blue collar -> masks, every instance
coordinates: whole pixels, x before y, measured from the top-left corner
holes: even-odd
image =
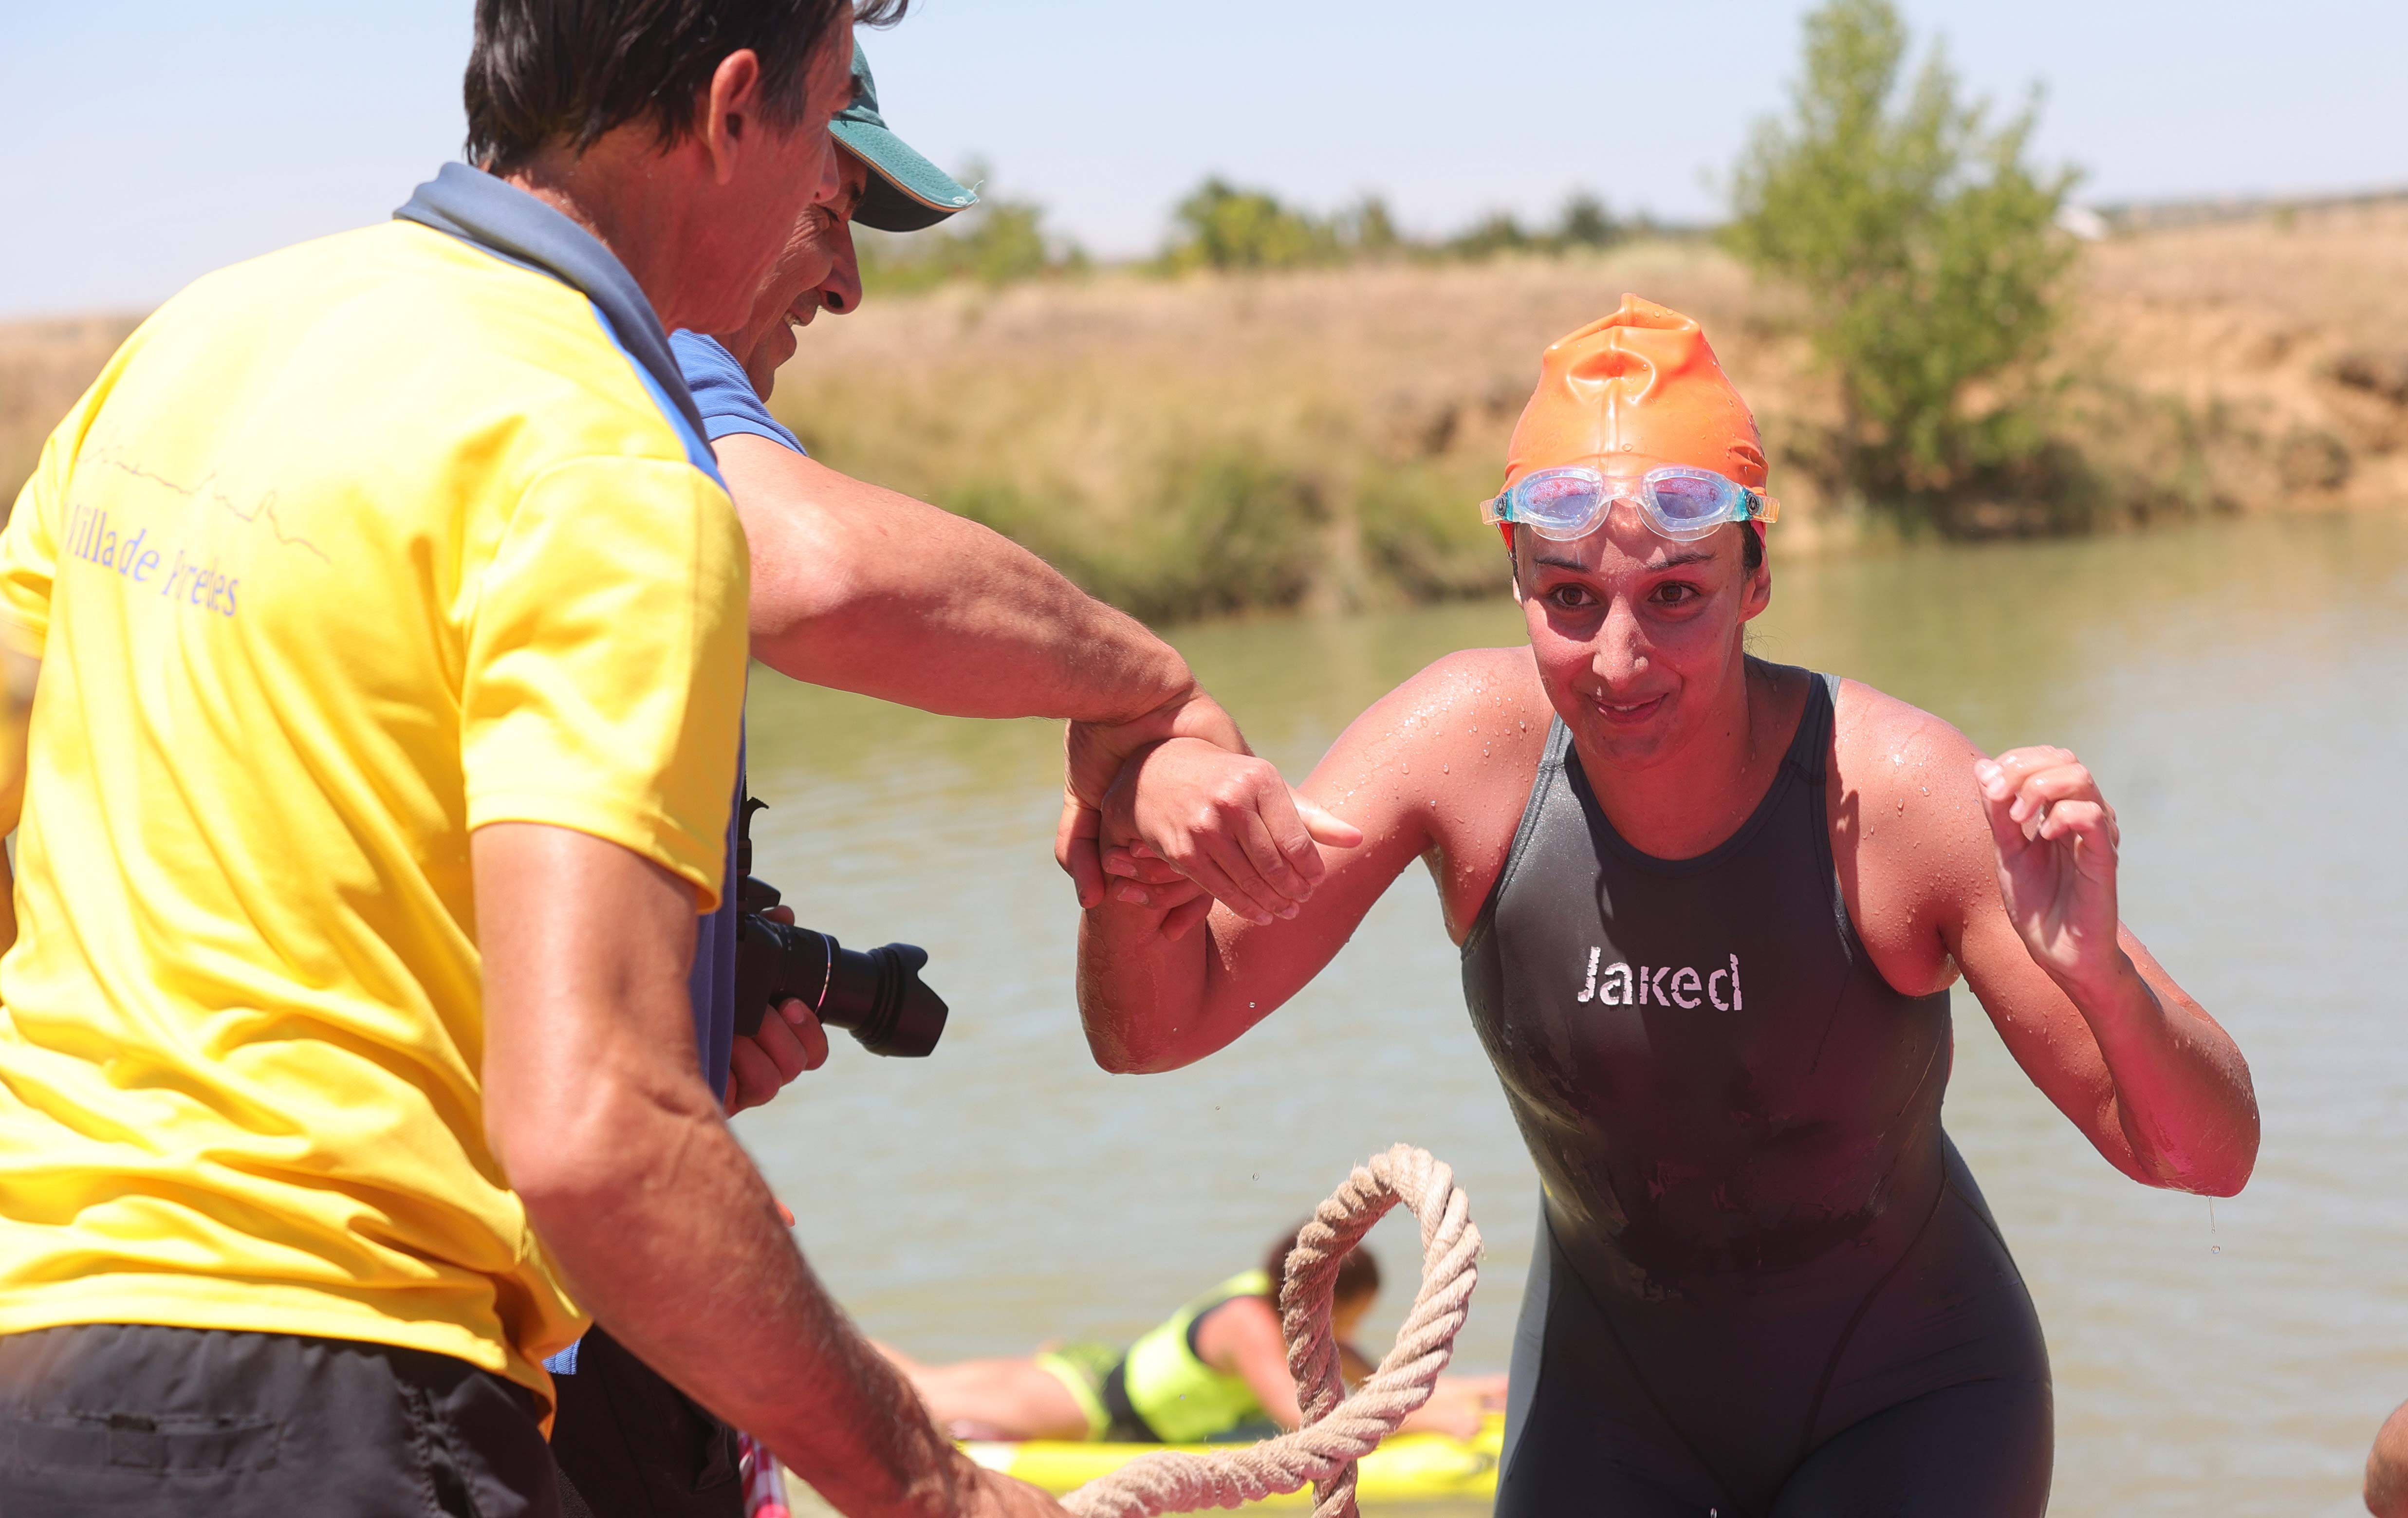
[[[643,291],[605,244],[552,207],[504,180],[459,162],[446,163],[434,179],[422,184],[393,216],[447,234],[506,261],[555,279],[584,294],[602,314],[613,337],[675,408],[696,439],[704,436],[703,422],[671,351],[665,330]]]

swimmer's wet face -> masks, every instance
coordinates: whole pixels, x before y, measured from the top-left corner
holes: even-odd
[[[1521,527],[1513,532],[1515,581],[1541,683],[1584,756],[1625,769],[1643,769],[1673,759],[1708,723],[1734,683],[1743,680],[1744,625],[1770,605],[1770,566],[1748,568],[1747,527],[1728,524],[1701,538],[1680,542],[1656,535],[1637,513],[1615,509],[1599,529],[1579,539],[1555,542]]]
[[[837,151],[840,187],[833,202],[806,208],[756,299],[745,327],[724,338],[762,397],[769,395],[776,371],[796,350],[796,327],[809,324],[823,308],[842,315],[857,308],[862,300],[857,253],[852,236],[851,218],[866,190],[869,170],[851,151]]]

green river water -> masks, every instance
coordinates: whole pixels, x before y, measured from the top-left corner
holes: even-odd
[[[2216,1203],[2140,1188],[2110,1169],[2011,1064],[1971,998],[1956,993],[1957,1060],[1945,1114],[2032,1286],[2053,1355],[2058,1420],[2057,1514],[2351,1514],[2372,1431],[2408,1388],[2408,1047],[2400,1009],[2408,984],[2408,814],[2400,780],[2408,730],[2408,522],[2325,519],[2212,524],[2130,537],[1782,564],[1759,652],[1865,680],[1952,720],[1985,747],[2063,742],[2091,763],[2123,819],[2126,919],[2239,1040],[2254,1069],[2266,1133],[2258,1174],[2241,1197]],[[1362,1156],[1404,1138],[1455,1164],[1489,1245],[1458,1366],[1503,1368],[1533,1234],[1536,1180],[1462,1007],[1455,956],[1423,874],[1406,876],[1317,983],[1237,1046],[1192,1069],[1156,1077],[1108,1078],[1086,1056],[1071,996],[1075,909],[1050,855],[1060,738],[1053,724],[949,722],[756,676],[750,707],[761,873],[784,886],[805,921],[862,947],[896,938],[924,944],[953,1019],[929,1061],[879,1061],[843,1037],[830,1064],[737,1125],[792,1209],[811,1259],[867,1330],[924,1360],[1021,1353],[1047,1336],[1129,1339],[1204,1285],[1250,1264]],[[1298,780],[1356,711],[1414,669],[1451,649],[1520,641],[1519,612],[1504,598],[1390,615],[1209,624],[1172,637],[1264,752]],[[1391,1221],[1371,1237],[1391,1282],[1366,1339],[1376,1358],[1407,1302],[1418,1261],[1409,1224]]]

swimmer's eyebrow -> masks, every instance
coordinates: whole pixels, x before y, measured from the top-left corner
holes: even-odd
[[[1642,566],[1652,571],[1656,571],[1712,562],[1714,554],[1702,551],[1689,551]],[[1588,566],[1575,560],[1541,553],[1531,560],[1535,566],[1559,568],[1577,573],[1590,572]]]

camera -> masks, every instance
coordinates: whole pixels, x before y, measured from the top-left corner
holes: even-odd
[[[794,998],[812,1008],[823,1025],[846,1028],[873,1054],[919,1058],[929,1054],[941,1037],[950,1011],[945,1001],[919,979],[929,956],[918,946],[895,942],[866,952],[845,949],[831,934],[775,921],[765,914],[779,903],[780,892],[751,875],[750,817],[767,804],[747,797],[738,849],[739,890],[736,966],[737,1031],[747,1036],[756,1031],[769,1008]]]

